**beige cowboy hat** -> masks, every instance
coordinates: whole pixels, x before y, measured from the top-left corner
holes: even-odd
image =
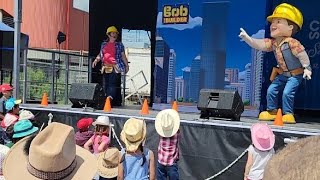
[[[73,180],[92,179],[96,172],[96,157],[86,150],[78,146],[76,146],[74,138],[74,129],[70,126],[61,123],[53,122],[37,135],[31,142],[28,155],[24,151],[26,143],[29,139],[29,136],[17,142],[8,153],[3,165],[3,172],[6,179],[11,180],[19,180],[17,179],[29,180],[46,179]]]
[[[120,135],[121,140],[125,143],[126,146],[126,150],[130,152],[135,152],[138,148],[141,143],[145,140],[146,136],[146,123],[142,120],[133,118],[129,118],[125,123],[122,131]]]
[[[163,137],[171,137],[175,135],[179,129],[180,127],[180,119],[179,115],[177,111],[172,109],[167,109],[159,112],[156,117],[155,124],[155,128],[158,134]]]
[[[108,148],[106,151],[102,152],[98,155],[97,164],[97,170],[99,175],[105,178],[113,178],[117,176],[118,176],[118,164],[120,156],[120,153],[118,149],[114,147],[110,147],[112,148]]]

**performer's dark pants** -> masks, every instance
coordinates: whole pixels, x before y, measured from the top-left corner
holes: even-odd
[[[121,106],[121,73],[115,73],[114,71],[111,73],[105,73],[103,74],[104,80],[104,91],[106,95],[107,96],[111,96],[112,100],[112,105],[115,106]]]

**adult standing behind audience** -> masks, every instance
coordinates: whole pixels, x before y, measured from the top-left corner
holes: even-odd
[[[12,93],[13,87],[8,84],[3,84],[0,86],[0,90],[2,94],[2,97],[0,99],[0,120],[4,120],[3,119],[6,113],[5,103],[7,99],[8,100],[12,95]]]
[[[118,38],[119,33],[115,26],[111,26],[107,28],[107,40],[103,41],[101,45],[100,52],[95,59],[92,64],[93,69],[97,64],[98,62],[102,61],[102,67],[101,72],[103,75],[104,83],[103,81],[105,94],[111,98],[113,106],[117,106],[121,105],[121,98],[117,95],[121,88],[121,73],[125,74],[129,71],[129,67],[127,58],[125,54],[125,49],[123,45]]]

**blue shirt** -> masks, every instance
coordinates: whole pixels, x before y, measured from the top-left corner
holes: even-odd
[[[125,156],[123,163],[124,176],[124,180],[148,180],[149,178],[149,166],[150,154],[150,150],[146,148],[144,148],[144,155],[145,153],[146,160],[143,165],[144,166],[141,166],[143,162],[143,156],[141,155],[133,155],[126,154],[125,153],[122,149],[121,154],[125,154]]]

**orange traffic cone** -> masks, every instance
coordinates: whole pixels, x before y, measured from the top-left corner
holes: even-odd
[[[172,109],[176,110],[178,113],[178,106],[177,101],[174,101],[172,107]]]
[[[140,113],[142,115],[148,115],[149,113],[149,108],[148,104],[147,99],[145,99]]]
[[[281,126],[285,125],[284,124],[282,118],[282,110],[279,108],[277,112],[277,113],[276,117],[274,121],[274,125]]]
[[[106,112],[110,112],[111,110],[111,104],[110,97],[106,97],[108,98],[106,99],[103,111]]]
[[[48,100],[47,93],[43,93],[42,100],[41,101],[41,105],[44,106],[48,106]]]

